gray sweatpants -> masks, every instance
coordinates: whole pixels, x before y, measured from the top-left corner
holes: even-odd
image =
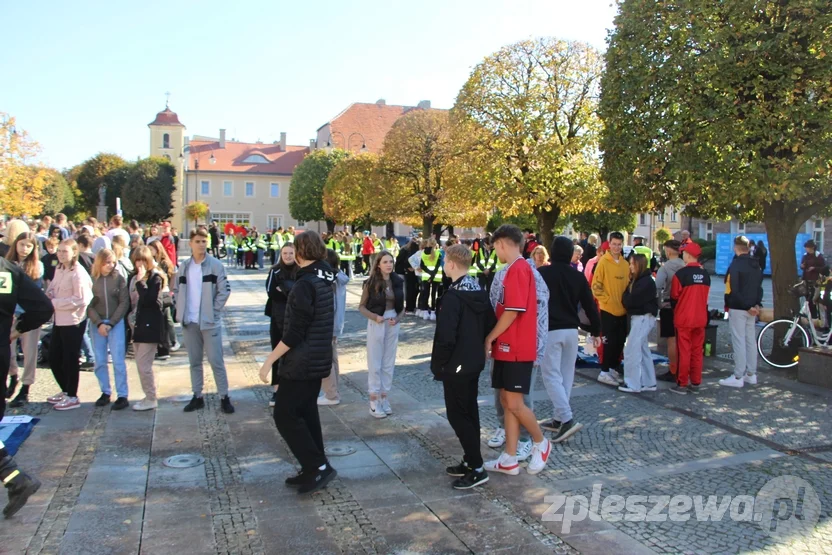
[[[731,309],[729,313],[729,321],[735,365],[734,371],[735,377],[740,378],[747,374],[752,376],[756,374],[757,362],[756,331],[755,327],[756,317],[749,315],[747,311]]]
[[[575,367],[579,341],[579,334],[577,329],[560,329],[548,331],[547,338],[545,356],[542,364],[543,380],[548,395],[553,404],[553,418],[562,423],[572,420],[573,415],[570,404],[570,398],[575,376]]]
[[[534,403],[532,395],[536,381],[539,366],[535,365],[532,371],[530,391],[528,395],[523,396],[524,403],[533,411],[534,409]],[[494,389],[494,402],[497,416],[502,428],[505,428],[505,414],[500,399],[500,389]],[[519,441],[531,441],[531,437],[528,431],[521,425]],[[491,365],[491,369],[493,369],[493,359],[489,358],[487,363]]]
[[[228,381],[226,368],[224,363],[221,327],[207,330],[200,330],[199,324],[183,324],[183,335],[190,363],[190,370],[193,394],[201,398],[204,384],[203,369],[203,358],[207,355],[208,361],[212,369],[218,393],[222,396],[228,395]]]

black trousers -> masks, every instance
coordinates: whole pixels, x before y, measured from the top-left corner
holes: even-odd
[[[272,350],[278,345],[282,338],[282,329],[275,322],[273,318],[270,323],[270,339]],[[271,385],[278,385],[279,381],[278,371],[279,361],[273,363],[271,377]]]
[[[354,263],[354,274],[357,275],[361,274],[363,271],[363,260],[361,255],[357,255],[355,260]]]
[[[436,299],[440,283],[432,280],[421,282],[421,295],[419,301],[419,308],[422,310],[435,310]]]
[[[317,399],[321,386],[321,379],[311,380],[289,380],[283,379],[278,390],[274,414],[275,423],[279,432],[300,464],[303,472],[312,472],[328,462],[325,455],[320,421],[317,403]]]
[[[628,332],[628,319],[626,315],[620,316],[615,316],[601,309],[600,313],[603,348],[603,359],[601,362],[601,367],[603,371],[607,371],[611,369],[617,369],[620,363]]]
[[[420,288],[420,284],[419,279],[414,272],[406,272],[404,276],[405,278],[406,311],[412,312],[416,309],[417,305],[416,303]]]
[[[448,420],[456,434],[463,448],[465,462],[471,468],[477,469],[482,467],[483,463],[480,447],[480,423],[477,399],[478,389],[479,373],[475,374],[445,379],[443,383],[445,401]]]
[[[371,268],[370,259],[370,255],[366,253],[363,257],[364,268],[369,272]]]
[[[11,354],[11,349],[0,349],[0,421],[4,417],[6,404],[7,381],[11,355],[12,356],[17,356]],[[3,318],[8,318],[9,322],[5,325],[10,327],[11,321],[11,317],[9,316]]]
[[[349,276],[350,262],[347,260],[341,260],[340,264],[340,268],[345,274]]]
[[[55,379],[62,391],[67,393],[68,397],[77,397],[80,369],[79,359],[83,337],[87,326],[87,319],[79,324],[67,326],[53,326],[49,355],[50,366]]]

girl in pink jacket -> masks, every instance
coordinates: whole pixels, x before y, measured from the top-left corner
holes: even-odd
[[[46,292],[52,302],[54,310],[54,323],[49,355],[50,366],[56,381],[61,388],[61,392],[47,399],[58,410],[69,410],[81,407],[77,395],[80,371],[79,360],[83,336],[86,330],[87,321],[86,316],[87,308],[93,297],[91,277],[78,262],[79,250],[75,240],[68,239],[61,242],[57,251],[59,264]]]

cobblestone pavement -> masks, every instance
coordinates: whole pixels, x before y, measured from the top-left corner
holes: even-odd
[[[0,522],[0,553],[244,553],[747,553],[832,553],[832,394],[798,384],[791,375],[761,368],[760,385],[739,390],[720,388],[715,381],[728,374],[729,362],[709,358],[702,395],[678,398],[663,387],[656,393],[627,396],[596,382],[597,369],[580,368],[573,393],[573,411],[585,428],[566,442],[555,446],[548,466],[539,475],[493,476],[487,485],[465,493],[453,490],[443,468],[458,461],[462,452],[445,416],[440,383],[432,381],[428,366],[434,324],[410,318],[403,322],[391,401],[395,415],[379,421],[367,414],[365,320],[355,311],[361,283],[350,283],[345,333],[339,342],[342,404],[320,410],[326,445],[354,453],[330,458],[339,475],[325,491],[301,497],[281,483],[298,469],[274,425],[268,403],[272,389],[259,383],[257,372],[269,349],[263,273],[230,270],[233,293],[224,320],[226,360],[236,414],[222,415],[210,368],[206,368],[206,409],[191,415],[181,411],[191,394],[185,349],[155,365],[161,406],[148,414],[92,407],[100,391],[92,373],[81,374],[82,409],[56,414],[45,403],[35,402],[12,413],[32,414],[42,419],[17,456],[21,465],[39,475],[44,485],[14,520]],[[592,497],[599,490],[601,505],[617,496],[705,496],[755,496],[770,480],[787,475],[802,479],[810,485],[791,512],[807,518],[820,517],[813,530],[764,531],[768,522],[747,522],[733,505],[721,519],[698,520],[692,511],[690,520],[643,518],[616,519],[596,507],[568,527],[562,522],[565,509],[546,496]],[[483,440],[496,424],[489,378],[484,372],[479,384]],[[56,391],[49,370],[41,370],[30,397],[36,402]],[[201,454],[205,463],[178,470],[162,464],[172,454]],[[539,380],[533,393],[537,418],[551,417],[552,407]],[[129,363],[131,400],[142,398],[132,359]],[[486,459],[500,454],[482,445]],[[721,323],[719,342],[728,343]]]

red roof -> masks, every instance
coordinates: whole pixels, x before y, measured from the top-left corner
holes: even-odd
[[[329,124],[329,132],[320,137],[319,148],[326,147],[327,136],[331,135],[330,141],[333,147],[341,148],[355,152],[365,145],[369,152],[381,152],[385,137],[397,120],[408,112],[422,108],[407,106],[389,105],[377,103],[353,103],[329,122],[317,130],[320,131]]]
[[[172,112],[167,105],[164,110],[158,113],[157,114],[155,120],[147,125],[150,126],[156,125],[165,126],[177,126],[186,127],[179,121],[177,113]]]
[[[200,171],[217,172],[234,172],[256,174],[267,174],[292,175],[295,167],[300,163],[309,152],[309,148],[302,146],[288,146],[286,151],[280,151],[280,144],[247,143],[226,141],[224,150],[220,148],[218,141],[191,141],[189,149],[190,155],[187,171],[195,171],[195,162],[198,158],[200,162]],[[262,163],[242,162],[252,155],[259,155],[265,158],[269,163]],[[211,165],[210,160],[212,153],[215,159],[215,163]]]

